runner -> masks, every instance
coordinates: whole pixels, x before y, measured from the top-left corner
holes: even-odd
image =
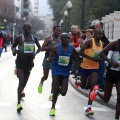
[[[38,91],[41,95],[43,88],[43,84],[45,80],[47,80],[49,73],[50,68],[51,70],[51,66],[52,62],[47,61],[47,59],[49,55],[51,50],[55,45],[60,44],[60,40],[59,36],[61,31],[61,27],[58,25],[57,25],[53,27],[53,35],[46,37],[42,46],[42,51],[46,51],[45,54],[45,56],[43,60],[43,75],[39,84],[38,89]],[[53,84],[51,90],[51,96],[50,94],[49,100],[52,100],[53,92]]]
[[[90,76],[90,82],[91,90],[92,90],[94,86],[98,84],[98,77],[99,67],[99,63],[100,59],[98,55],[101,50],[102,50],[103,46],[103,44],[101,40],[103,34],[103,30],[101,29],[96,29],[95,31],[94,38],[91,39],[86,41],[83,45],[79,52],[82,57],[83,55],[83,62],[81,64],[81,71],[80,69],[81,77],[81,82],[75,84],[79,84],[82,89],[84,89],[86,86],[86,84],[88,76]],[[94,113],[91,108],[92,102],[90,99],[90,97],[88,101],[88,106],[85,112],[87,116],[88,115],[94,115]],[[96,86],[97,88],[98,90],[98,86]]]
[[[65,96],[67,92],[68,86],[68,79],[70,74],[70,70],[72,63],[72,59],[75,59],[76,55],[76,53],[75,48],[71,45],[69,43],[70,39],[69,34],[65,33],[62,33],[60,37],[61,41],[61,44],[54,47],[51,52],[49,56],[49,59],[47,60],[51,60],[54,56],[52,67],[52,74],[54,89],[53,97],[52,106],[50,113],[50,116],[55,116],[55,106],[59,92],[62,96]]]
[[[23,25],[24,35],[22,35],[16,38],[11,48],[13,52],[14,55],[17,54],[16,64],[17,72],[17,76],[19,80],[18,89],[18,96],[17,111],[19,112],[23,109],[21,103],[21,98],[25,96],[25,93],[22,93],[26,85],[30,75],[30,73],[34,65],[33,61],[35,57],[36,54],[40,52],[41,48],[41,47],[36,37],[34,37],[31,33],[31,29],[32,27],[30,23],[28,22],[27,22]],[[35,44],[36,44],[38,48],[36,52],[35,51]],[[18,51],[16,48],[18,45]]]
[[[120,112],[120,39],[115,41],[114,41],[110,43],[109,44],[108,46],[103,49],[100,53],[100,55],[104,60],[108,62],[111,67],[108,69],[107,70],[105,82],[104,87],[104,94],[101,94],[100,91],[93,89],[93,90],[90,95],[91,100],[94,100],[96,97],[97,94],[104,102],[108,102],[110,100],[112,92],[113,84],[115,84],[117,92],[117,97],[116,110],[115,119],[118,120],[119,120]],[[108,51],[112,51],[111,59],[107,58],[106,53],[110,52]]]

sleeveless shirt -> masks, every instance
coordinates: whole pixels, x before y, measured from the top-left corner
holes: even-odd
[[[53,47],[61,43],[60,38],[59,38],[55,40],[53,37],[53,35],[51,35],[50,38],[50,45],[49,43],[48,47]],[[49,54],[50,54],[50,50],[47,50],[45,53],[45,58],[48,58]]]
[[[72,57],[73,49],[71,45],[68,45],[68,50],[67,51],[63,51],[62,49],[62,45],[60,45],[62,44],[58,45],[57,52],[55,56],[55,59],[53,61],[52,68],[51,72],[52,70],[52,76],[60,75],[63,76],[67,76],[68,77],[70,73],[70,69],[72,64]]]
[[[85,51],[85,55],[86,54],[89,56],[93,57],[97,57],[98,59],[100,51],[103,49],[103,44],[101,40],[100,41],[100,46],[96,46],[94,38],[92,38],[92,48],[85,49],[84,53]],[[99,62],[95,62],[87,58],[83,57],[83,62],[81,63],[81,67],[85,69],[98,69],[99,67]]]
[[[34,37],[31,33],[30,37],[31,35],[31,40],[27,41],[25,39],[24,35],[21,36],[22,40],[22,44],[18,46],[18,50],[23,53],[34,53],[35,49],[35,42]]]

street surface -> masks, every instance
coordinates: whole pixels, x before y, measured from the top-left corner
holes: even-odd
[[[2,56],[0,59],[0,110],[0,120],[104,120],[114,120],[114,117],[115,111],[96,102],[93,103],[93,110],[95,115],[93,117],[89,117],[84,114],[85,108],[86,110],[88,98],[84,96],[79,93],[69,84],[69,86],[67,94],[65,97],[59,96],[58,99],[56,106],[56,116],[54,117],[49,116],[49,112],[51,107],[51,103],[48,99],[50,94],[51,84],[51,73],[49,76],[48,80],[44,82],[43,92],[44,93],[40,94],[37,92],[37,88],[39,84],[39,82],[42,76],[42,60],[44,56],[44,52],[39,53],[34,60],[35,64],[34,68],[32,69],[30,77],[27,85],[25,89],[25,94],[26,94],[25,98],[22,99],[22,103],[23,109],[19,115],[16,110],[17,106],[17,92],[18,80],[16,76],[13,73],[15,66],[15,60],[16,56],[12,56],[12,52],[11,51],[9,47],[8,52],[3,52]]]

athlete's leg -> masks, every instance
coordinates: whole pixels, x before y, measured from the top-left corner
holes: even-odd
[[[24,89],[28,81],[30,74],[30,72],[29,71],[25,71],[24,76],[24,85],[23,87]]]
[[[22,89],[23,91],[24,81],[24,70],[20,69],[17,69],[17,76],[19,80],[18,89],[18,104],[20,104],[21,97]]]
[[[115,119],[119,119],[120,113],[120,79],[119,82],[116,83],[117,96],[117,97],[116,110]]]
[[[106,81],[104,83],[104,94],[102,94],[102,93],[98,91],[97,94],[104,102],[108,102],[110,99],[112,91],[113,85],[113,83]]]
[[[54,91],[54,88],[53,81],[52,79],[51,89],[51,93],[55,92]]]
[[[43,66],[43,77],[41,79],[40,84],[43,84],[44,81],[47,80],[49,74],[49,70],[51,69],[48,68],[44,68]]]
[[[55,105],[57,100],[58,94],[60,91],[60,81],[61,77],[59,76],[54,76],[52,77],[53,79],[54,90],[52,104],[52,108],[55,108]]]
[[[96,72],[92,72],[90,75],[90,87],[91,85],[90,89],[91,88],[90,92],[91,92],[94,86],[97,85],[98,85],[98,73]],[[92,103],[92,101],[90,99],[90,93],[89,96],[88,105],[91,105]]]
[[[80,77],[81,75],[79,86],[80,84],[80,86],[83,90],[86,86],[88,76],[85,76],[81,74]]]
[[[28,71],[24,71],[24,83],[22,92],[21,96],[22,97],[20,98],[25,97],[24,89],[28,81],[30,74],[30,72]]]
[[[61,81],[60,79],[60,85],[61,83],[60,87],[61,85],[60,94],[63,96],[65,96],[67,92],[68,88],[68,77],[62,77]]]

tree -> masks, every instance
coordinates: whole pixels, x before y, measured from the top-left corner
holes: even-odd
[[[88,28],[91,23],[91,21],[95,20],[96,19],[100,19],[100,21],[102,17],[109,14],[109,13],[113,13],[115,11],[120,11],[120,0],[84,0],[86,1],[85,6],[85,28]],[[66,9],[66,4],[68,0],[48,0],[48,4],[49,3],[52,10],[53,10],[54,22],[55,20],[58,24],[59,23],[61,18],[64,18],[64,12],[67,8]],[[81,18],[81,14],[82,0],[71,0],[71,1],[73,5],[71,9],[70,16],[70,18],[71,24],[69,25],[76,24],[80,26]]]
[[[34,16],[34,17],[30,19],[30,23],[32,24],[32,32],[35,34],[39,31],[43,29],[44,29],[44,25],[43,21],[39,19],[39,17]]]
[[[14,17],[14,0],[1,0],[0,3],[0,8],[1,10],[0,15],[4,18],[2,19],[6,18],[7,20],[7,22],[9,22],[13,21]]]

